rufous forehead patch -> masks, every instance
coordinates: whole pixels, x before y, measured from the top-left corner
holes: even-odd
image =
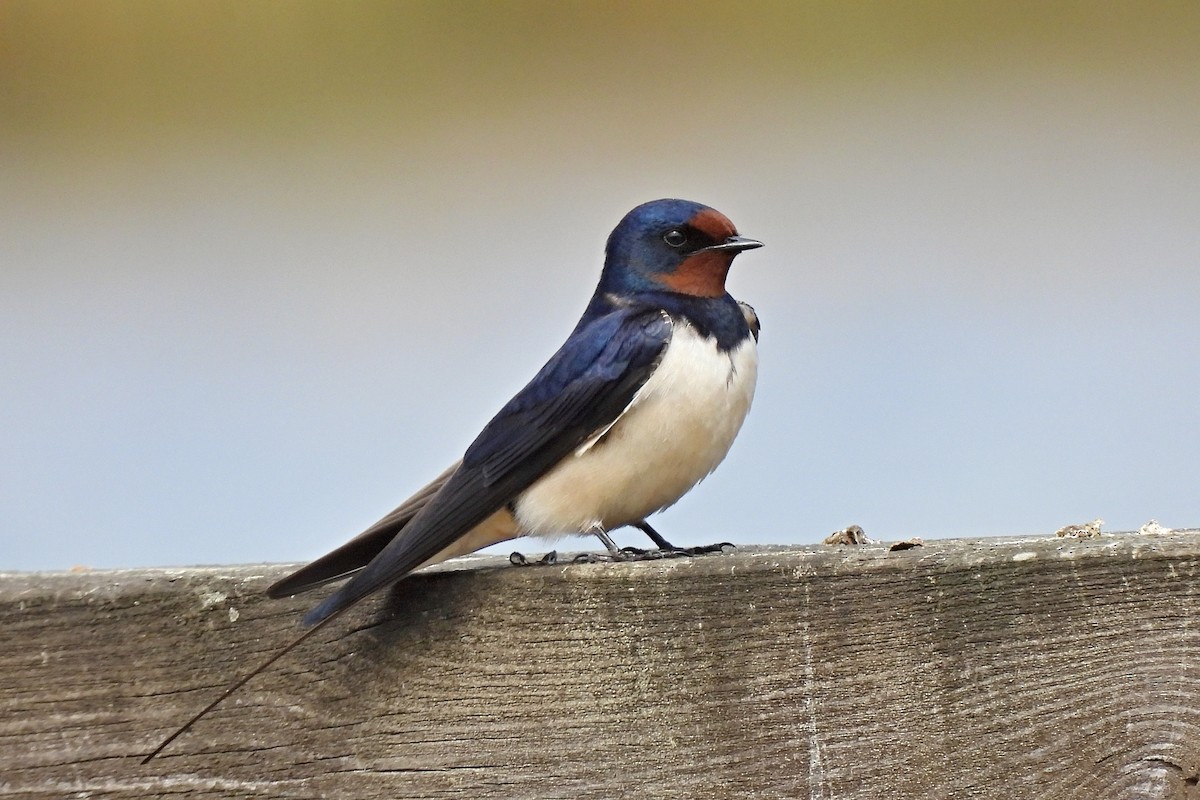
[[[718,242],[722,242],[729,237],[737,234],[736,228],[728,218],[714,209],[707,208],[694,214],[689,222],[692,226],[708,235]]]

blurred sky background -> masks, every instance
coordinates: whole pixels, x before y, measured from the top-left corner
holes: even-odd
[[[465,2],[3,2],[0,6],[0,570],[304,560],[359,532],[458,457],[484,423],[563,341],[592,293],[608,232],[632,205],[671,195],[712,204],[767,247],[738,258],[728,286],[763,318],[759,395],[741,436],[720,470],[662,518],[658,528],[675,542],[807,543],[852,523],[878,538],[1037,534],[1103,516],[1107,530],[1133,530],[1153,516],[1168,527],[1200,526],[1200,421],[1200,3],[928,2],[663,3]],[[559,549],[596,549],[582,539]]]

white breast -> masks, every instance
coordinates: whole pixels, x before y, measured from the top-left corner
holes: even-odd
[[[671,505],[716,468],[728,452],[751,405],[757,377],[757,345],[752,337],[725,354],[718,350],[715,339],[700,335],[690,324],[676,320],[672,337],[658,366],[626,410],[609,429],[583,445],[518,497],[515,507],[517,521],[525,534],[550,535],[614,528],[640,520]]]

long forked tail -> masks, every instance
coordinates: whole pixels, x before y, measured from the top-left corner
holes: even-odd
[[[217,697],[167,737],[152,751],[142,759],[141,764],[145,765],[165,750],[173,741],[186,732],[195,724],[255,677],[298,646],[331,621],[341,614],[335,613],[321,620],[310,628],[302,633],[251,671],[231,684]]]

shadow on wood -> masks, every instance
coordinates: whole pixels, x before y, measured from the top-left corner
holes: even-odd
[[[879,546],[754,549],[690,560],[513,568],[485,558],[408,579],[384,601],[358,608],[260,676],[145,767],[137,763],[167,732],[295,634],[308,598],[269,602],[260,593],[288,568],[272,566],[0,576],[0,798],[133,798],[177,793],[206,798],[428,797],[525,798],[876,798],[1071,798],[1196,797],[1200,755],[1200,533],[1108,536],[1090,540],[1037,539],[936,541],[901,553]]]

